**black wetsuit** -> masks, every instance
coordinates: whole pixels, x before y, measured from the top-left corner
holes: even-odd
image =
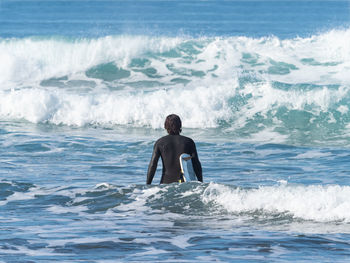
[[[182,153],[186,153],[192,155],[192,162],[194,170],[198,180],[202,182],[202,168],[198,157],[196,148],[195,144],[193,140],[187,137],[180,135],[168,135],[161,138],[155,143],[152,157],[149,166],[147,176],[147,184],[151,184],[156,170],[159,157],[161,157],[163,166],[162,173],[162,177],[160,183],[165,183],[166,184],[176,182],[183,181],[181,173],[180,161],[179,158]]]

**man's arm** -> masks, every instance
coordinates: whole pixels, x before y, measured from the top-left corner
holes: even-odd
[[[154,146],[152,157],[149,164],[147,175],[147,184],[151,184],[157,168],[157,164],[160,156],[160,152],[156,142],[156,144]]]
[[[201,163],[200,163],[197,152],[196,147],[194,142],[193,141],[192,151],[193,149],[192,158],[192,163],[197,179],[201,182],[203,182],[202,171]]]

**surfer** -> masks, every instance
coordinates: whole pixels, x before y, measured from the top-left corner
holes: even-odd
[[[164,127],[169,134],[161,138],[155,143],[151,160],[148,168],[147,179],[147,184],[151,184],[156,170],[159,157],[161,157],[163,166],[162,175],[160,182],[162,184],[167,184],[177,182],[184,182],[184,179],[181,173],[181,170],[179,158],[181,154],[186,153],[193,157],[191,158],[194,171],[198,180],[202,182],[202,168],[198,156],[194,141],[190,138],[180,135],[182,128],[181,119],[176,114],[171,114],[165,119]]]

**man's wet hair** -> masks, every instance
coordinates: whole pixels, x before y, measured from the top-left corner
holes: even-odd
[[[172,135],[176,135],[181,133],[182,129],[182,125],[181,120],[179,116],[175,114],[171,114],[167,116],[164,124],[164,128],[167,130],[168,134]]]

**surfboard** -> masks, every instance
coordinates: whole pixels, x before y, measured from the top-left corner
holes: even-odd
[[[180,160],[181,172],[184,178],[184,181],[187,182],[194,181],[198,181],[193,168],[192,163],[192,156],[188,154],[184,153],[182,154],[181,154],[179,158]]]

